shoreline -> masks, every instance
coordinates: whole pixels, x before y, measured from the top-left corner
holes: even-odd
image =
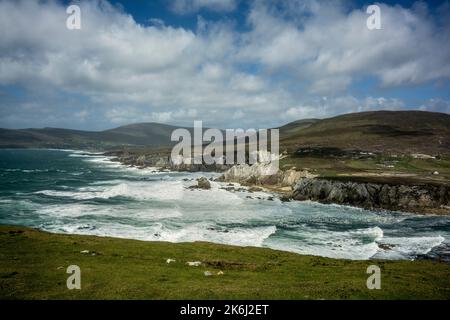
[[[324,204],[334,204],[375,211],[390,211],[411,214],[425,215],[450,216],[450,183],[446,182],[426,181],[419,180],[415,182],[401,176],[377,174],[378,175],[348,175],[333,177],[314,176],[305,178],[315,179],[315,182],[325,181],[329,184],[348,183],[355,185],[357,189],[366,185],[373,187],[374,185],[394,187],[394,192],[406,188],[417,189],[413,195],[412,201],[404,201],[404,206],[397,206],[398,199],[402,198],[403,194],[397,194],[395,200],[389,199],[387,204],[380,204],[378,199],[374,202],[371,198],[368,204],[366,199],[353,200],[354,190],[349,194],[342,194],[342,190],[338,190],[339,196],[345,200],[327,197],[332,190],[326,190],[327,195],[323,197],[323,190],[319,191],[320,196],[309,191],[296,198],[294,189],[303,177],[287,184],[279,181],[274,183],[270,177],[262,179],[256,176],[256,181],[249,182],[249,177],[243,177],[246,181],[242,181],[242,177],[222,180],[222,182],[238,183],[247,187],[262,188],[276,196],[283,201],[303,201],[307,200]],[[78,149],[29,148],[10,148],[14,149],[36,149],[62,151],[71,151],[93,155],[101,155],[111,158],[110,161],[138,169],[152,168],[162,171],[184,172],[188,173],[199,172],[215,172],[223,175],[232,168],[237,166],[222,165],[218,166],[194,165],[187,165],[175,166],[171,165],[167,152],[164,148],[138,154],[133,150],[112,150],[108,151],[99,149],[82,150]],[[289,180],[292,173],[302,175],[306,170],[292,169],[279,171],[283,173],[277,179],[285,180],[283,176],[287,174]],[[435,202],[440,202],[437,206],[434,202],[431,206],[414,205],[424,199],[426,204],[431,199]],[[423,199],[421,194],[431,187],[437,187]],[[444,197],[438,193],[445,193]]]
[[[392,239],[381,240],[383,236],[382,229],[363,226],[359,233],[368,235],[371,239],[369,249],[348,254],[340,245],[333,249],[327,245],[323,246],[325,251],[321,251],[322,245],[314,244],[318,249],[304,248],[302,244],[297,247],[294,242],[288,241],[292,246],[285,243],[277,237],[284,239],[289,232],[291,226],[278,222],[276,214],[273,218],[267,217],[271,224],[261,223],[261,228],[253,229],[254,225],[245,223],[237,228],[233,224],[226,228],[220,225],[221,213],[210,226],[198,225],[192,225],[194,232],[190,235],[185,235],[177,228],[168,228],[161,226],[157,223],[146,232],[131,225],[122,232],[103,229],[102,224],[98,226],[88,217],[81,222],[70,219],[65,222],[55,222],[56,227],[43,227],[44,230],[56,232],[123,237],[146,240],[191,241],[203,239],[207,241],[240,245],[251,245],[262,246],[264,240],[273,234],[277,234],[265,244],[270,247],[302,254],[309,254],[340,258],[361,259],[368,259],[372,257],[402,259],[402,248],[413,254],[407,257],[415,259],[416,255],[426,254],[428,249],[420,247],[408,249],[408,242],[406,238],[399,243]],[[352,212],[349,217],[351,221],[360,219],[359,214],[383,223],[385,216],[393,215],[393,222],[406,218],[394,218],[398,213],[378,213],[361,209],[352,209],[352,206],[323,204],[315,201],[284,203],[273,193],[279,190],[272,190],[250,187],[243,187],[238,183],[208,182],[217,178],[220,174],[210,172],[204,173],[180,174],[173,171],[173,178],[167,177],[168,180],[177,179],[176,185],[188,191],[196,189],[212,189],[209,191],[187,192],[187,196],[197,200],[201,204],[205,202],[204,197],[210,198],[215,196],[233,199],[239,197],[248,202],[249,214],[259,217],[258,208],[268,208],[272,212],[283,212],[292,215],[292,221],[302,221],[306,219],[311,222],[314,230],[314,221],[323,217],[338,220],[332,225],[331,230],[340,223],[340,213]],[[78,187],[74,190],[58,191],[45,190],[38,193],[54,197],[62,197],[66,196],[76,199],[108,198],[120,195],[138,200],[150,197],[159,197],[160,193],[144,181],[160,180],[161,178],[146,178],[155,174],[160,175],[155,168],[139,170],[138,168],[126,166],[116,162],[111,162],[111,157],[105,156],[98,153],[92,154],[82,151],[77,152],[65,150],[59,154],[49,153],[50,157],[67,158],[69,163],[88,162],[95,162],[100,168],[107,167],[106,171],[116,171],[112,177],[108,175],[108,179],[118,179],[129,172],[137,182],[124,185],[119,181],[115,181],[112,186],[108,183],[106,187],[96,187],[85,193],[83,189]],[[76,209],[75,213],[82,209],[82,203],[66,209],[56,205],[55,210],[65,216]],[[441,246],[427,256],[433,259],[449,260],[442,254],[447,246]],[[432,248],[440,245],[441,240],[440,234],[433,233],[434,238],[426,239],[427,243],[426,247]],[[195,210],[186,209],[184,214],[177,212],[168,212],[177,216],[195,214]],[[302,216],[301,212],[316,212],[316,216],[294,217],[297,211]],[[352,227],[345,227],[346,233],[342,236],[352,238]],[[21,222],[22,225],[40,227],[38,223]],[[5,223],[15,223],[22,221],[19,216],[17,220],[5,220]],[[236,219],[241,219],[242,214],[236,209]],[[172,184],[168,183],[169,188],[163,192],[162,196],[171,190]],[[91,175],[83,184],[93,181]],[[208,186],[200,187],[200,179]],[[63,186],[66,173],[60,179]],[[369,223],[370,227],[378,227],[376,223]],[[227,210],[227,204],[223,203],[222,210]],[[100,212],[109,211],[107,208],[100,208]],[[50,206],[42,212],[52,211]],[[414,237],[417,233],[408,233],[410,237]],[[364,246],[365,241],[355,246]],[[143,205],[142,210],[149,206]],[[204,208],[209,211],[210,206]],[[439,219],[432,216],[432,220]],[[163,176],[166,180],[166,171]],[[299,208],[299,211],[290,207]],[[359,239],[364,236],[355,236]],[[418,226],[423,224],[418,221]],[[68,228],[63,224],[68,223]],[[201,233],[197,237],[196,232]],[[98,228],[102,230],[93,231]]]
[[[172,166],[168,158],[160,153],[142,155],[138,156],[121,151],[122,152],[107,152],[103,155],[116,157],[112,161],[141,169],[148,167],[156,167],[162,170],[168,169],[175,172],[216,172],[223,175],[217,181],[235,183],[251,188],[261,188],[271,193],[282,201],[303,201],[308,200],[326,204],[344,205],[363,209],[379,211],[390,211],[423,215],[450,215],[450,187],[447,183],[437,184],[433,182],[416,182],[394,176],[364,177],[359,176],[355,177],[348,176],[336,177],[321,177],[304,170],[289,169],[284,171],[280,169],[277,174],[270,176],[261,175],[259,168],[254,169],[251,167],[259,165],[220,166],[190,165]]]
[[[425,260],[408,261],[374,260],[355,260],[335,259],[304,255],[264,248],[231,246],[204,242],[180,243],[153,242],[106,237],[49,233],[26,227],[0,226],[0,243],[2,259],[0,266],[0,298],[7,299],[245,299],[450,299],[450,264]],[[366,288],[367,266],[376,264],[382,269],[382,290],[370,290]],[[82,290],[68,290],[65,285],[68,275],[65,269],[70,265],[77,265],[81,268]],[[188,261],[200,261],[197,267],[188,265]]]

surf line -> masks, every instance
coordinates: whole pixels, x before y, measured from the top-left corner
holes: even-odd
[[[213,315],[214,311],[214,307],[209,307],[195,306],[188,304],[185,306],[181,307],[180,312],[181,315],[205,315],[209,318]]]

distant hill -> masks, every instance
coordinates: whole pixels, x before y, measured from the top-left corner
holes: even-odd
[[[352,113],[322,120],[318,119],[305,119],[292,122],[280,127],[280,150],[294,152],[300,148],[312,147],[336,148],[380,152],[405,153],[450,154],[450,114],[416,111],[376,111],[374,112]],[[10,130],[12,129],[0,129],[0,148],[36,147],[34,148],[112,149],[120,147],[136,146],[157,147],[174,145],[170,140],[171,133],[178,127],[159,123],[138,123],[98,132],[51,128]],[[192,132],[193,128],[185,128]]]
[[[281,136],[280,147],[292,152],[302,147],[320,147],[362,150],[376,152],[441,154],[450,154],[450,114],[418,111],[376,111],[372,112],[353,113],[317,121],[305,127],[299,122],[299,129],[295,129],[295,121],[279,129],[281,133],[287,126],[286,134]]]
[[[301,119],[303,120],[299,120],[292,122],[291,122],[279,128],[281,137],[290,136],[300,133],[301,130],[311,126],[311,125],[320,121],[322,121],[319,119]]]
[[[101,131],[97,132],[93,131],[85,131],[53,128],[9,130],[11,129],[0,129],[0,147],[6,148],[7,147],[16,148],[20,147],[57,148],[103,148],[107,149],[122,146],[149,146],[154,147],[165,146],[173,144],[170,139],[172,131],[179,127],[169,125],[156,123],[138,123],[124,126],[109,130]],[[187,128],[191,131],[193,129]]]

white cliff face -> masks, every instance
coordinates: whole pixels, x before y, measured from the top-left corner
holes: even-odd
[[[224,173],[225,179],[228,180],[246,180],[253,177],[257,177],[268,176],[276,174],[278,170],[273,164],[269,163],[268,164],[264,163],[259,163],[250,166],[246,164],[234,166]]]
[[[252,178],[256,178],[272,176],[278,174],[279,170],[279,164],[280,156],[277,154],[272,154],[267,151],[261,151],[261,150],[251,154],[251,157],[257,160],[258,162],[252,165],[244,164],[236,165],[229,169],[225,174],[225,179],[228,179],[236,181],[239,180],[247,180]]]
[[[276,154],[273,154],[267,151],[262,150],[258,150],[258,151],[250,153],[250,158],[254,160],[257,163],[267,164],[272,163],[277,164],[275,163],[281,159],[280,155]]]
[[[312,178],[317,177],[305,170],[301,171],[291,170],[282,171],[278,169],[278,166],[271,163],[258,163],[250,166],[246,164],[234,166],[224,173],[224,181],[237,182],[247,184],[261,184],[285,186],[294,186],[301,178]]]

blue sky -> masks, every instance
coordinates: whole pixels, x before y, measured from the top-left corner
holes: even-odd
[[[25,1],[0,0],[0,83],[0,127],[13,128],[40,127],[61,127],[91,130],[100,130],[135,122],[161,122],[179,125],[192,125],[194,120],[203,120],[206,126],[228,128],[272,127],[302,118],[323,118],[345,113],[375,110],[423,110],[450,113],[450,5],[448,1],[386,1],[382,2],[330,0],[251,1],[235,0],[166,0],[144,1],[139,0]],[[75,3],[81,7],[81,30],[66,29],[66,7]],[[381,30],[368,30],[366,7],[375,3],[381,8]]]

